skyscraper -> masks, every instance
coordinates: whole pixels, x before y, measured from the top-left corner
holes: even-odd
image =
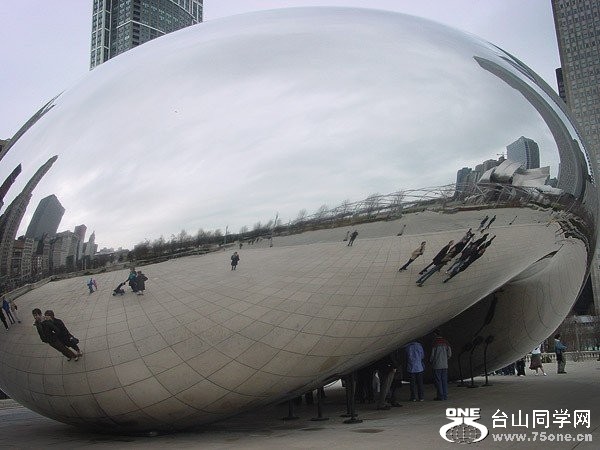
[[[552,0],[553,11],[567,102],[569,108],[577,120],[583,133],[598,159],[600,149],[600,42],[598,38],[600,34],[600,3],[596,0]]]
[[[93,0],[90,69],[130,49],[162,35],[202,22],[203,0]]]
[[[39,241],[45,233],[50,237],[55,236],[64,213],[65,209],[54,194],[41,199],[28,226],[25,236]]]
[[[507,146],[507,159],[522,163],[523,169],[534,169],[540,167],[539,152],[539,147],[536,142],[528,138],[522,136],[518,139]]]
[[[38,169],[22,190],[11,203],[0,217],[0,276],[7,275],[11,260],[15,237],[32,195],[33,190],[58,158],[58,156],[54,156]]]
[[[586,138],[591,151],[596,157],[596,176],[598,176],[598,163],[600,156],[600,4],[597,0],[552,0],[552,6],[559,50],[564,88],[568,107],[575,117],[585,138]],[[598,249],[596,255],[596,263],[592,265],[591,277],[596,312],[600,314],[600,271],[598,267]]]

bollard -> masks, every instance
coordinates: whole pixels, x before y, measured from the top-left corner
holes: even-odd
[[[294,420],[299,419],[299,417],[294,415],[294,408],[293,404],[294,400],[289,400],[288,403],[288,415],[287,417],[283,417],[282,420]]]
[[[350,381],[350,377],[351,379],[350,375],[346,376],[344,382],[345,386],[346,402],[346,412],[345,414],[341,414],[340,417],[351,417],[350,395],[350,388],[351,390]]]
[[[330,419],[326,417],[323,417],[322,412],[322,396],[323,388],[319,388],[318,390],[317,388],[317,417],[313,418],[311,418],[311,421],[324,421]]]
[[[475,388],[478,387],[474,382],[473,369],[472,364],[472,360],[473,354],[477,347],[483,342],[483,338],[481,336],[477,336],[474,340],[473,343],[469,358],[470,374],[471,382],[470,386],[467,387],[471,388]]]
[[[466,343],[458,357],[459,373],[460,381],[457,385],[457,387],[464,387],[468,386],[464,382],[462,368],[462,355],[466,352],[470,350],[472,345],[471,343]]]
[[[488,382],[487,358],[487,353],[488,345],[492,343],[494,339],[494,335],[490,335],[485,339],[484,356],[484,363],[485,379],[485,383],[481,386],[483,387],[492,386],[492,384]]]

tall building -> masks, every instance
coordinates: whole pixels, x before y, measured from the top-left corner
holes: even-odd
[[[599,157],[600,147],[600,4],[597,0],[552,0],[552,4],[567,103],[579,124],[582,131],[596,156]]]
[[[0,217],[0,276],[7,275],[9,271],[12,257],[14,243],[18,228],[31,198],[33,191],[41,179],[48,171],[59,156],[54,156],[41,166],[27,183],[24,188],[11,203]]]
[[[78,246],[76,254],[76,261],[78,261],[84,256],[83,254],[83,250],[85,241],[85,237],[87,229],[86,225],[82,224],[83,225],[79,225],[74,228],[74,234],[77,236],[78,240]]]
[[[203,0],[93,0],[90,69],[132,48],[165,34],[202,22],[203,10]]]
[[[552,0],[552,6],[559,50],[564,88],[568,107],[575,117],[583,134],[587,139],[591,151],[596,157],[596,174],[600,173],[598,169],[598,163],[600,156],[600,2],[596,0]],[[591,281],[596,312],[600,314],[600,275],[598,255],[597,251],[596,263],[592,264]]]
[[[517,162],[522,163],[522,167],[525,169],[535,169],[540,167],[539,151],[539,147],[536,142],[521,135],[521,137],[506,147],[507,151],[507,159]]]
[[[46,234],[50,237],[56,235],[59,225],[65,211],[65,209],[54,194],[41,199],[28,226],[25,236],[39,241],[43,235]]]

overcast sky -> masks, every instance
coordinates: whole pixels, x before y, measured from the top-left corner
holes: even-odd
[[[47,101],[67,89],[59,100],[67,114],[29,131],[3,161],[2,172],[24,161],[24,172],[11,191],[17,192],[32,172],[56,151],[61,158],[37,188],[23,222],[24,228],[41,197],[55,192],[67,210],[59,230],[83,223],[96,230],[100,246],[125,246],[172,233],[229,227],[231,231],[272,217],[276,210],[285,221],[293,218],[301,207],[313,212],[323,202],[331,207],[346,199],[356,201],[371,194],[452,182],[457,169],[492,158],[520,134],[534,138],[546,152],[556,150],[546,127],[528,103],[494,78],[480,77],[478,67],[473,73],[472,52],[459,57],[445,36],[429,42],[425,34],[412,43],[422,50],[406,53],[404,43],[421,32],[410,23],[384,31],[385,21],[377,25],[382,36],[392,36],[388,41],[374,40],[360,51],[365,65],[346,65],[348,45],[326,30],[326,23],[307,28],[317,41],[307,49],[305,28],[298,29],[305,40],[296,47],[293,38],[280,44],[249,27],[247,36],[235,20],[224,28],[242,32],[234,46],[208,48],[187,54],[186,39],[196,40],[194,29],[181,38],[182,48],[167,38],[154,41],[163,51],[163,71],[156,71],[150,43],[127,55],[127,64],[111,61],[125,70],[133,65],[148,75],[129,90],[118,82],[121,72],[113,69],[118,84],[110,86],[114,99],[145,109],[144,121],[131,122],[120,116],[101,88],[89,89],[110,81],[110,63],[89,73],[89,40],[92,0],[24,0],[0,2],[0,45],[3,63],[0,137],[9,138]],[[250,11],[295,6],[365,6],[423,16],[485,38],[525,62],[554,88],[554,71],[559,62],[549,0],[423,1],[312,1],[206,0],[205,5],[205,35],[210,36],[210,21]],[[143,108],[139,99],[162,84],[170,91],[164,109]],[[129,142],[128,152],[104,157],[105,129],[110,129],[112,142]],[[182,58],[194,74],[193,100],[186,90],[186,73],[169,73],[168,67],[179,70]],[[155,122],[163,130],[177,130],[187,122],[184,133],[160,136],[138,127]],[[332,85],[313,78],[312,67],[329,67]],[[123,200],[123,192],[135,200],[136,210],[153,211],[152,219],[129,214],[131,203]],[[351,28],[369,41],[369,30],[353,22]],[[168,167],[163,149],[172,147],[176,136],[178,152],[169,154]],[[210,71],[194,70],[204,66],[201,58],[211,60]],[[154,178],[140,175],[162,173],[163,187]],[[253,118],[247,117],[248,105],[258,105]],[[272,196],[274,185],[287,187],[276,196]],[[556,161],[545,159],[542,163],[557,169]],[[425,59],[410,60],[412,54],[427,54]],[[321,16],[305,17],[311,25]],[[32,153],[25,158],[18,147]],[[251,76],[258,70],[267,77]],[[69,114],[67,105],[78,105]],[[104,125],[88,127],[90,122]]]
[[[89,70],[89,60],[92,0],[1,0],[0,6],[0,53],[2,60],[0,91],[0,138],[10,138],[30,116],[55,95],[71,86]],[[362,7],[391,10],[432,19],[472,33],[488,40],[521,59],[556,89],[554,70],[560,66],[550,0],[204,0],[204,21],[255,10],[300,6],[330,5]]]

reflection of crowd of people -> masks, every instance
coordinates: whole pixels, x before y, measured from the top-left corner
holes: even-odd
[[[441,270],[446,264],[451,263],[449,269],[445,273],[449,276],[442,281],[445,283],[461,272],[465,270],[485,253],[486,249],[491,245],[496,236],[495,235],[488,239],[489,233],[483,234],[491,225],[495,220],[497,216],[493,216],[490,220],[488,215],[480,222],[478,229],[482,234],[478,239],[474,240],[475,234],[470,227],[463,237],[456,243],[452,239],[437,252],[430,263],[419,272],[419,276],[416,281],[417,286],[421,287],[430,277]],[[415,249],[406,263],[397,270],[403,271],[419,257],[425,253],[426,241],[423,241],[418,248]]]
[[[138,295],[144,295],[145,287],[145,283],[148,279],[145,274],[141,271],[136,271],[135,268],[131,268],[127,279],[119,284],[113,291],[113,296],[125,294],[124,286],[128,284],[132,290],[132,292]]]

